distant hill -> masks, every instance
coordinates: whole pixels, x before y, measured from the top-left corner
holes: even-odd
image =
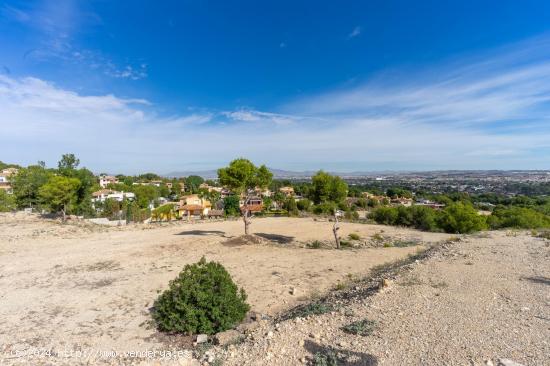
[[[365,171],[343,172],[333,172],[329,171],[330,174],[337,175],[343,178],[380,177],[404,177],[408,176],[423,177],[447,177],[462,176],[466,175],[478,177],[495,176],[509,176],[539,174],[546,174],[550,175],[550,171],[546,170],[446,170],[424,171]],[[268,168],[273,174],[275,179],[300,179],[309,178],[316,174],[317,171],[291,171],[272,168]],[[205,179],[213,179],[217,178],[217,170],[205,170],[203,171],[176,171],[163,175],[166,177],[186,177],[192,175],[202,176]]]
[[[273,174],[275,179],[286,179],[309,178],[316,174],[318,171],[291,171],[273,168],[268,168]],[[206,179],[213,179],[217,178],[217,170],[205,170],[203,171],[174,171],[164,175],[167,177],[186,177],[192,175],[196,175]],[[355,172],[328,172],[343,177],[362,177],[394,174],[396,173],[387,171],[383,172],[362,172],[359,171]]]

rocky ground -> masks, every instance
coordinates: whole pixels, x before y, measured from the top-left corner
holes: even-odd
[[[550,365],[550,242],[526,232],[494,232],[457,237],[375,225],[342,224],[341,235],[352,245],[339,251],[329,248],[332,223],[290,218],[253,220],[254,239],[241,244],[242,223],[235,221],[198,224],[152,225],[106,228],[80,223],[61,225],[56,222],[32,217],[3,215],[0,221],[0,364],[51,364],[238,365],[526,365]],[[248,322],[193,347],[189,337],[160,334],[151,326],[149,308],[158,294],[185,264],[197,261],[202,255],[223,263],[239,285],[248,292],[253,311]],[[361,240],[349,240],[348,234],[357,234]],[[319,249],[309,249],[316,242],[320,242]]]
[[[309,315],[303,310],[301,316],[291,319],[263,323],[249,333],[241,343],[213,349],[202,358],[215,362],[215,358],[224,359],[223,365],[510,365],[550,365],[550,246],[546,240],[532,237],[529,233],[492,232],[478,236],[470,236],[460,241],[447,243],[423,258],[404,266],[399,271],[383,270],[371,281],[350,284],[351,288],[324,300],[325,308],[309,308],[310,312],[316,310],[324,314]],[[379,291],[375,290],[376,283],[381,283]]]
[[[245,289],[253,311],[272,317],[353,277],[360,276],[379,264],[403,258],[429,244],[445,239],[448,235],[370,225],[345,223],[340,226],[343,238],[353,233],[360,237],[350,246],[338,251],[327,245],[332,237],[332,223],[299,218],[255,218],[250,228],[256,240],[242,242],[243,221],[133,225],[121,227],[105,227],[79,221],[62,224],[57,221],[20,213],[0,215],[0,364],[29,364],[28,354],[42,356],[32,360],[32,364],[84,364],[115,363],[126,357],[122,364],[145,362],[161,358],[158,353],[139,357],[130,352],[163,351],[186,351],[183,359],[188,360],[190,341],[184,337],[169,337],[158,333],[151,322],[151,308],[158,295],[186,264],[197,262],[202,257],[222,263],[239,286]],[[317,249],[308,249],[307,244],[316,241],[326,244]],[[389,246],[370,246],[371,241],[379,241],[380,236]]]

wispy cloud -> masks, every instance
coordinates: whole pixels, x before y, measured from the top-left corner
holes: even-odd
[[[83,29],[92,28],[101,24],[102,20],[96,13],[83,8],[84,3],[74,0],[60,0],[55,2],[42,0],[43,1],[30,2],[24,7],[17,7],[5,5],[0,8],[0,13],[4,19],[18,23],[34,32],[35,37],[34,46],[25,52],[24,58],[39,62],[63,62],[83,65],[94,70],[98,70],[107,76],[122,79],[138,80],[147,77],[147,65],[142,62],[125,62],[120,65],[111,58],[100,51],[80,47],[76,39]]]
[[[234,121],[249,122],[263,122],[279,124],[289,124],[295,122],[301,118],[292,115],[288,115],[276,113],[264,112],[251,109],[240,109],[233,111],[227,111],[220,113],[224,116]]]
[[[359,36],[361,34],[362,28],[360,26],[356,26],[348,35],[349,40],[350,39]]]
[[[36,78],[15,78],[0,74],[0,141],[4,160],[29,163],[40,159],[52,163],[65,151],[75,152],[89,166],[98,170],[129,172],[153,169],[162,173],[185,168],[185,164],[208,168],[237,156],[246,156],[274,167],[301,169],[320,168],[350,170],[376,169],[523,168],[548,168],[550,145],[550,41],[544,37],[472,58],[462,58],[421,70],[387,71],[357,87],[341,89],[299,99],[272,111],[244,107],[228,110],[201,110],[170,116],[159,115],[158,108],[147,100],[122,98],[112,95],[83,95]]]

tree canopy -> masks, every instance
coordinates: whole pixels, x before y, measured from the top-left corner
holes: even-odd
[[[312,186],[311,197],[315,204],[319,204],[329,202],[333,202],[338,203],[345,199],[347,195],[348,187],[346,183],[340,177],[331,175],[323,171],[319,171],[316,175],[312,177]]]
[[[77,193],[81,184],[79,179],[60,176],[52,176],[47,183],[40,187],[39,192],[39,197],[44,205],[54,212],[62,212],[64,216],[70,210],[75,206],[78,198]]]
[[[228,167],[219,169],[218,174],[220,184],[228,187],[238,194],[245,192],[249,189],[253,189],[257,187],[264,188],[268,186],[272,179],[273,175],[264,164],[257,168],[251,161],[243,158],[232,160]]]

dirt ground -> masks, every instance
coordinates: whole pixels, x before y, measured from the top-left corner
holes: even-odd
[[[238,285],[246,290],[253,310],[264,314],[275,315],[314,294],[323,292],[349,277],[366,274],[372,266],[402,258],[417,251],[419,247],[350,249],[343,250],[299,248],[300,244],[316,240],[332,240],[332,223],[293,218],[276,218],[254,219],[250,230],[272,243],[253,245],[223,245],[227,240],[243,234],[242,221],[230,221],[187,224],[142,225],[108,228],[90,224],[64,224],[23,214],[2,214],[0,221],[0,363],[18,363],[18,354],[33,349],[52,350],[58,354],[67,350],[94,350],[125,352],[132,350],[157,349],[164,347],[155,336],[156,331],[150,324],[150,308],[158,295],[178,273],[185,264],[196,262],[202,257],[221,262],[229,271]],[[366,239],[383,230],[385,236],[428,243],[443,240],[447,235],[371,225],[342,223],[341,237],[353,232]]]
[[[465,236],[459,242],[443,244],[433,255],[402,267],[397,274],[386,277],[388,286],[373,294],[367,295],[368,283],[346,291],[346,301],[333,311],[265,325],[251,333],[244,342],[227,350],[217,349],[225,365],[353,365],[357,366],[400,365],[542,366],[550,365],[550,241],[532,236],[529,232],[512,232],[498,231]],[[337,303],[332,298],[327,304]]]

